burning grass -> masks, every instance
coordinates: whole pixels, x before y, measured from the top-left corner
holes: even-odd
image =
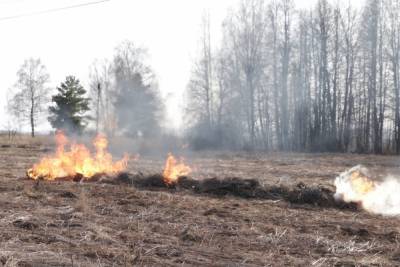
[[[56,134],[56,154],[44,157],[40,161],[27,171],[27,176],[30,178],[35,180],[40,179],[46,180],[67,179],[79,180],[84,179],[91,179],[93,176],[101,174],[115,174],[121,172],[127,167],[128,157],[126,154],[120,161],[113,162],[111,154],[106,151],[108,142],[104,135],[97,135],[93,142],[96,152],[92,157],[90,150],[84,144],[72,144],[69,151],[65,150],[69,141],[65,135],[60,130]]]
[[[196,180],[189,177],[181,178],[173,185],[165,184],[163,175],[153,175],[164,171],[165,159],[141,158],[133,164],[128,164],[126,172],[120,175],[97,175],[80,183],[57,180],[47,182],[22,179],[24,172],[47,153],[42,147],[29,146],[25,148],[11,147],[0,150],[0,265],[11,266],[172,266],[180,265],[193,266],[336,266],[374,265],[393,266],[399,265],[400,224],[398,219],[374,215],[362,210],[354,210],[321,204],[331,200],[334,190],[333,179],[356,162],[362,163],[374,171],[381,172],[376,166],[382,166],[395,171],[398,160],[394,157],[325,154],[321,155],[283,154],[264,155],[258,154],[198,154],[187,161],[197,169],[189,176],[202,180]]]
[[[356,202],[364,209],[371,213],[395,216],[400,215],[400,197],[398,193],[400,190],[400,178],[397,176],[389,175],[384,177],[382,181],[377,181],[370,177],[374,176],[369,173],[368,169],[362,166],[358,165],[340,174],[335,180],[335,185],[336,189],[335,198],[349,203]]]
[[[192,172],[191,168],[183,163],[183,158],[182,158],[179,163],[171,153],[169,153],[167,158],[164,169],[163,174],[163,179],[166,184],[171,185],[172,185],[178,181],[179,177],[186,176]]]

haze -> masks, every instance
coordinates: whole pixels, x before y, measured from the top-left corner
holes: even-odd
[[[50,87],[54,89],[67,75],[76,75],[87,88],[90,64],[96,59],[111,58],[116,45],[124,40],[130,40],[147,48],[150,56],[149,62],[155,71],[158,79],[160,89],[167,108],[166,124],[168,128],[177,129],[181,124],[182,116],[183,94],[188,82],[193,62],[198,52],[201,17],[205,11],[210,12],[212,43],[218,44],[220,37],[220,26],[229,8],[236,5],[237,0],[228,0],[214,1],[210,0],[200,1],[175,0],[171,1],[153,0],[146,1],[112,0],[92,5],[29,16],[23,15],[42,11],[91,2],[80,0],[59,0],[55,1],[43,0],[34,1],[16,0],[0,1],[0,30],[2,38],[0,54],[0,71],[2,75],[0,82],[0,106],[5,108],[8,90],[15,83],[17,70],[26,58],[32,57],[41,59],[50,74]],[[297,7],[309,7],[317,1],[295,1]],[[8,119],[4,108],[3,116],[0,116],[0,128],[4,128]],[[52,129],[46,120],[38,127],[41,131]],[[7,17],[22,15],[21,17],[7,19]]]

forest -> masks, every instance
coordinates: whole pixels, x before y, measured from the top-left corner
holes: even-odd
[[[202,48],[194,65],[188,89],[187,121],[192,125],[188,135],[193,145],[198,147],[215,146],[265,150],[319,152],[400,153],[399,47],[400,43],[400,2],[395,0],[366,0],[362,6],[352,6],[352,0],[344,3],[322,0],[310,9],[298,9],[291,0],[273,1],[247,0],[229,12],[221,28],[223,39],[220,45],[214,46],[210,32],[210,16],[203,17]]]
[[[310,8],[297,8],[293,0],[243,0],[229,10],[220,28],[222,38],[219,44],[215,42],[210,30],[212,19],[207,11],[203,12],[199,36],[200,44],[185,91],[182,115],[184,122],[179,136],[195,150],[212,149],[314,152],[400,153],[400,98],[399,94],[400,34],[400,0],[366,0],[362,6],[346,3],[321,0]],[[112,59],[97,59],[90,67],[88,90],[90,100],[91,118],[96,130],[111,135],[117,133],[134,137],[152,137],[161,135],[165,112],[165,104],[161,97],[156,74],[148,62],[149,51],[131,41],[125,41],[116,46]],[[39,120],[39,113],[51,102],[45,85],[49,77],[44,66],[39,59],[31,59],[26,61],[17,74],[18,80],[8,105],[14,121],[28,121],[34,133],[35,120]]]

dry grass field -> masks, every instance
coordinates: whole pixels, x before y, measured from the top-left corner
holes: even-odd
[[[180,190],[164,188],[140,188],[125,183],[95,182],[83,183],[66,181],[48,182],[37,182],[25,179],[25,171],[42,156],[52,151],[52,142],[44,139],[33,143],[23,138],[17,142],[2,141],[0,152],[0,265],[11,266],[249,266],[400,266],[400,219],[369,214],[361,210],[292,202],[282,199],[245,198],[231,195],[220,196],[194,193],[190,190]],[[273,154],[222,153],[199,153],[188,155],[186,162],[194,168],[191,178],[202,180],[215,177],[221,179],[233,177],[258,180],[262,186],[277,186],[294,187],[301,182],[308,186],[322,187],[334,191],[333,180],[339,173],[354,165],[362,163],[377,173],[398,172],[399,161],[397,157],[342,154]],[[146,175],[161,173],[165,158],[164,154],[157,157],[143,157],[129,163],[128,173]]]

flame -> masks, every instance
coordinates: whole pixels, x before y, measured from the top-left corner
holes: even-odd
[[[362,196],[370,192],[375,189],[375,183],[359,171],[358,170],[351,173],[350,178],[351,185],[356,193]]]
[[[184,176],[185,176],[191,173],[191,168],[183,163],[183,159],[181,159],[179,163],[171,153],[169,153],[166,161],[165,166],[163,173],[164,182],[169,185],[176,183],[179,177]]]
[[[80,174],[85,179],[89,179],[97,174],[116,174],[126,169],[128,159],[128,155],[125,155],[121,160],[114,162],[112,160],[112,156],[106,150],[108,142],[105,136],[100,134],[96,136],[93,142],[96,152],[94,156],[93,156],[88,148],[82,144],[71,144],[69,152],[65,150],[68,143],[68,139],[61,131],[57,131],[55,139],[57,147],[55,155],[49,156],[42,158],[40,162],[36,164],[30,169],[27,172],[28,177],[35,179],[54,180],[58,178],[73,177]]]
[[[370,174],[366,168],[358,165],[340,174],[335,180],[336,191],[335,196],[336,199],[340,199],[348,203],[353,202],[359,203],[362,208],[372,213],[393,216],[400,215],[400,196],[398,192],[400,191],[400,182],[398,178],[392,176],[388,176],[381,182],[377,182],[369,178]]]

